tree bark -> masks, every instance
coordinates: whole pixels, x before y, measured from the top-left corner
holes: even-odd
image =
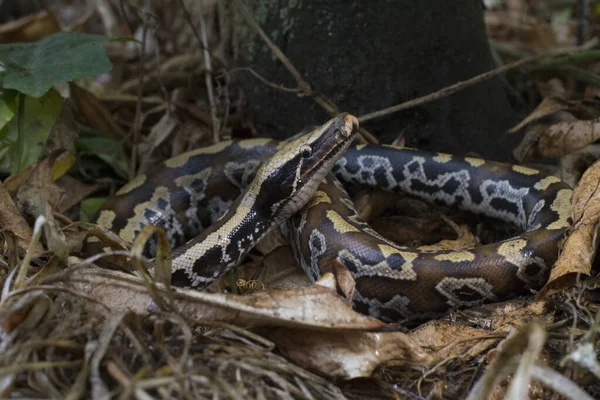
[[[255,19],[275,43],[291,61],[314,90],[324,93],[342,110],[359,116],[422,96],[495,68],[483,20],[480,0],[347,0],[309,1],[245,0]],[[403,132],[408,146],[459,154],[470,152],[494,159],[509,159],[518,138],[503,133],[523,116],[523,103],[502,78],[493,78],[456,94],[427,104],[368,122],[363,125],[384,142],[390,142]],[[236,74],[237,79],[247,95],[247,108],[259,132],[281,138],[289,137],[307,126],[322,123],[330,116],[311,99],[275,89],[246,74]],[[251,68],[270,81],[290,87],[297,86],[289,72],[251,27],[239,15],[235,33],[236,62],[238,66]]]

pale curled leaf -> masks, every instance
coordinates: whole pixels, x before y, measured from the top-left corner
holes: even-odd
[[[433,362],[438,363],[444,359],[458,357],[468,361],[485,353],[498,340],[490,337],[489,331],[452,322],[435,320],[425,323],[414,329],[408,335],[424,348],[431,348],[436,349]]]
[[[158,284],[156,293],[161,292],[166,298],[166,303],[186,318],[199,321],[208,320],[232,323],[238,326],[265,326],[296,327],[326,329],[349,329],[372,330],[381,328],[386,325],[379,320],[362,315],[352,310],[349,304],[340,297],[334,290],[317,285],[308,288],[262,292],[256,292],[246,296],[203,292],[192,289],[172,288],[168,292],[164,285]],[[89,291],[88,295],[98,300],[114,311],[129,310],[145,315],[152,311],[151,298],[142,280],[134,276],[112,271],[93,269],[78,269],[70,272],[66,280],[85,283]]]
[[[405,333],[399,332],[367,332],[351,330],[345,330],[326,332],[314,330],[279,328],[268,332],[267,336],[277,344],[278,348],[285,356],[301,366],[331,379],[350,379],[364,377],[370,377],[374,370],[383,363],[393,360],[408,365],[430,365],[434,357],[422,348],[418,343]]]
[[[591,144],[580,150],[566,155],[560,159],[558,174],[558,176],[572,187],[575,187],[583,175],[584,172],[596,161],[600,158],[600,144]]]
[[[507,133],[516,133],[531,122],[536,121],[548,116],[556,113],[559,111],[566,110],[570,108],[571,104],[567,101],[559,97],[553,97],[545,97],[541,103],[537,106],[535,110],[528,115],[525,119],[515,126],[507,131]]]
[[[573,122],[562,122],[555,124],[549,126],[539,139],[537,151],[541,156],[550,158],[562,156],[583,148],[599,139],[600,139],[600,119],[592,120],[580,120]]]
[[[9,333],[18,328],[22,330],[34,329],[37,324],[45,317],[49,314],[53,312],[52,306],[52,302],[46,293],[39,291],[32,291],[16,298],[5,299],[0,307],[0,329],[5,333]]]
[[[597,161],[586,171],[574,190],[572,204],[573,228],[565,243],[562,253],[551,272],[550,279],[540,294],[544,294],[571,283],[573,278],[580,274],[589,275],[598,245],[598,231],[600,220],[600,161]]]
[[[527,398],[531,377],[531,371],[537,358],[541,352],[547,336],[543,327],[536,323],[531,323],[521,328],[513,335],[505,340],[498,346],[495,358],[488,367],[485,374],[474,386],[467,399],[471,400],[488,398],[496,385],[505,378],[507,374],[515,373],[508,390],[508,398],[516,400]],[[517,356],[519,360],[517,364],[513,361]]]

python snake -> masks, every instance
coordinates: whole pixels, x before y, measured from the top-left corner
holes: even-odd
[[[381,145],[349,145],[358,127],[358,121],[351,115],[343,114],[300,138],[281,143],[270,139],[229,140],[168,159],[151,174],[140,175],[125,186],[101,208],[96,223],[111,229],[130,243],[145,224],[163,226],[174,249],[172,284],[203,288],[241,261],[244,256],[265,233],[283,223],[297,259],[312,280],[319,279],[331,258],[337,260],[349,270],[356,282],[353,305],[358,311],[386,321],[415,320],[436,316],[450,308],[473,306],[506,298],[540,288],[548,278],[551,267],[558,256],[558,243],[570,223],[571,188],[557,177],[545,175],[536,169],[473,158]],[[358,185],[398,192],[513,223],[524,231],[518,236],[500,242],[463,250],[422,251],[397,245],[380,235],[361,219],[339,180],[349,185]]]

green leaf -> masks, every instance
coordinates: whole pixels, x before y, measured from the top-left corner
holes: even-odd
[[[112,66],[106,54],[103,44],[110,39],[105,36],[67,32],[59,32],[34,43],[13,43],[0,45],[0,69],[4,68],[2,84],[4,88],[14,89],[33,97],[40,97],[53,85],[111,71]]]
[[[90,153],[94,155],[110,166],[116,174],[125,179],[127,179],[127,157],[121,143],[109,137],[99,135],[97,136],[80,136],[76,141],[76,146],[80,154],[85,153]]]
[[[10,108],[6,101],[4,101],[1,97],[0,100],[0,129],[4,128],[8,122],[12,119],[14,115],[14,111]]]
[[[111,39],[109,40],[112,42],[134,42],[140,44],[142,44],[143,43],[139,40],[131,36],[119,36]]]
[[[15,91],[5,91],[2,96],[7,108],[15,114],[0,131],[0,171],[4,173],[16,173],[32,163],[37,161],[55,122],[63,107],[63,99],[57,91],[51,89],[44,96],[37,98],[25,96],[23,103],[23,113],[21,117],[22,132],[19,128],[18,103],[22,94],[15,96]]]
[[[101,198],[92,197],[82,200],[80,203],[80,221],[90,222],[97,213],[100,207],[106,200],[105,196]]]

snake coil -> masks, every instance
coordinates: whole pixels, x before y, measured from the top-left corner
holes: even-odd
[[[321,276],[327,260],[336,259],[350,271],[357,283],[352,305],[359,311],[386,321],[422,319],[438,315],[450,308],[478,305],[485,301],[496,301],[539,288],[547,281],[551,267],[558,256],[558,242],[569,225],[572,189],[557,177],[545,175],[536,169],[484,160],[382,145],[349,145],[358,127],[357,119],[347,114],[342,114],[306,135],[288,142],[260,139],[221,142],[212,146],[195,150],[167,160],[152,173],[138,176],[123,188],[101,208],[97,223],[113,230],[130,243],[145,224],[152,224],[164,227],[173,248],[173,284],[203,288],[236,264],[265,233],[286,221],[287,230],[296,258],[313,281]],[[512,239],[464,250],[421,251],[397,245],[376,232],[360,219],[340,180],[345,183],[398,192],[513,223],[524,231]]]

